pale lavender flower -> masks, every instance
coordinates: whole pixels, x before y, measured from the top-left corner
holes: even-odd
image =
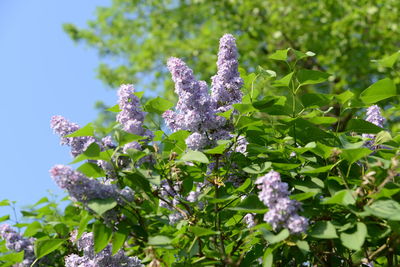
[[[145,267],[137,257],[129,257],[124,254],[123,250],[120,250],[113,256],[110,244],[104,249],[98,253],[94,253],[94,242],[92,233],[83,233],[80,239],[76,240],[77,234],[76,230],[72,234],[71,241],[76,243],[78,250],[83,251],[83,256],[79,256],[75,254],[72,254],[66,257],[65,261],[66,263],[66,267],[120,267],[124,266],[129,267]]]
[[[213,126],[211,122],[216,119],[211,105],[207,84],[203,81],[197,81],[191,69],[179,58],[169,58],[167,65],[169,70],[175,83],[175,91],[179,98],[176,108],[176,112],[168,110],[162,115],[167,125],[171,130],[175,131],[183,129],[184,130],[188,130],[194,132],[201,132],[207,130]]]
[[[7,249],[12,250],[18,252],[24,251],[24,258],[23,262],[15,265],[15,266],[22,267],[30,266],[33,262],[35,260],[33,244],[35,240],[34,238],[25,238],[14,230],[11,226],[7,224],[0,225],[0,237],[5,240]]]
[[[188,148],[194,150],[198,150],[205,147],[206,145],[210,143],[210,141],[207,137],[206,135],[195,132],[196,133],[192,133],[185,141],[186,144]]]
[[[257,186],[260,190],[258,194],[259,199],[270,209],[264,216],[264,220],[271,225],[274,230],[278,230],[282,228],[286,228],[293,234],[297,234],[306,231],[308,226],[308,219],[298,215],[297,213],[301,206],[300,202],[289,199],[290,191],[289,193],[287,183],[281,182],[280,176],[279,172],[271,171],[263,176],[258,178],[256,182]]]
[[[217,66],[218,70],[217,75],[213,76],[212,80],[211,97],[217,108],[224,106],[231,105],[235,103],[240,103],[242,99],[242,94],[241,89],[243,82],[238,71],[238,62],[237,58],[238,56],[235,38],[230,34],[225,34],[220,40],[218,57]]]
[[[171,225],[173,225],[182,220],[183,219],[183,215],[179,212],[175,212],[169,215],[169,221]]]
[[[107,136],[103,138],[102,139],[102,147],[107,148],[115,148],[116,146],[113,141],[111,136]]]
[[[251,228],[255,226],[256,225],[255,218],[255,213],[249,213],[245,215],[244,218],[243,218],[248,228]]]
[[[382,117],[381,112],[379,106],[375,105],[371,105],[367,110],[367,116],[366,121],[367,121],[376,125],[382,128],[385,121],[385,119],[386,118]],[[362,136],[365,138],[373,139],[365,142],[365,146],[369,147],[370,148],[375,149],[377,148],[373,146],[374,142],[375,136],[374,134],[363,134]]]
[[[90,200],[95,199],[117,198],[119,195],[116,185],[110,184],[104,184],[95,179],[90,179],[81,173],[74,170],[71,167],[62,165],[55,165],[50,171],[51,176],[60,188],[66,189],[71,197],[75,201],[79,201],[85,203]]]
[[[95,138],[91,136],[71,137],[65,137],[63,136],[68,135],[80,129],[79,125],[75,123],[69,121],[62,116],[57,115],[52,117],[51,120],[50,125],[54,132],[60,136],[61,145],[67,145],[71,147],[71,154],[75,157],[83,152],[91,143],[96,142]]]

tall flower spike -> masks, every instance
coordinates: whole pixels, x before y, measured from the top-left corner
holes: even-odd
[[[290,193],[289,192],[287,183],[281,182],[280,176],[279,172],[271,171],[269,173],[257,179],[256,183],[260,190],[258,195],[260,200],[270,209],[264,216],[264,220],[271,225],[274,230],[278,230],[282,228],[287,228],[291,233],[295,234],[305,232],[308,227],[308,219],[298,215],[297,213],[300,208],[301,204],[298,202],[289,198]]]
[[[197,81],[192,71],[181,59],[172,57],[168,61],[167,66],[172,76],[172,78],[175,84],[175,91],[179,98],[176,108],[177,112],[171,111],[166,111],[163,115],[167,125],[174,131],[183,129],[184,130],[188,130],[194,132],[199,132],[208,130],[208,129],[216,126],[212,123],[215,118],[212,107],[211,108],[210,98],[207,85],[204,81]]]
[[[74,132],[80,128],[78,124],[69,121],[62,116],[57,115],[52,117],[51,120],[50,125],[54,132],[60,136],[61,141],[61,145],[67,145],[71,147],[71,154],[75,157],[80,154],[92,143],[96,141],[94,137],[89,136],[75,137],[63,137],[66,135],[70,134]]]
[[[121,85],[118,91],[119,101],[118,100],[119,107],[121,111],[117,114],[117,120],[122,126],[124,131],[135,135],[151,137],[153,134],[150,130],[143,128],[143,124],[146,113],[141,110],[140,105],[140,101],[138,97],[134,94],[135,90],[132,84],[127,84],[125,85]],[[126,144],[131,147],[134,146],[140,148],[139,142],[133,142],[136,144]]]
[[[382,128],[385,121],[385,119],[386,118],[382,117],[381,112],[379,106],[375,105],[371,105],[367,110],[366,116],[367,115],[366,121],[367,121],[376,125]],[[365,146],[366,146],[370,148],[375,149],[375,147],[373,147],[374,140],[369,140],[365,142]],[[365,138],[375,139],[375,135],[371,134],[364,134],[362,136]]]
[[[243,82],[238,71],[238,56],[236,44],[235,39],[232,34],[225,34],[220,40],[218,57],[217,66],[218,70],[217,75],[213,76],[212,80],[211,97],[216,106],[217,109],[224,106],[228,106],[232,104],[241,102],[242,98],[242,94],[241,89]]]
[[[79,201],[85,203],[93,199],[100,199],[113,198],[118,199],[119,195],[119,192],[116,186],[112,184],[103,184],[97,180],[93,179],[90,179],[84,175],[72,169],[71,167],[62,165],[55,165],[50,171],[51,176],[55,181],[60,188],[66,189],[71,197],[75,201]]]

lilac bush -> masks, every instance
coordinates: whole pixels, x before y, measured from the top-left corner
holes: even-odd
[[[356,266],[397,266],[400,260],[397,248],[400,240],[395,228],[400,220],[400,180],[399,135],[394,131],[396,124],[388,118],[386,136],[373,148],[376,133],[386,120],[381,114],[377,102],[389,110],[396,110],[396,105],[387,101],[397,88],[393,80],[387,78],[358,95],[348,92],[338,95],[316,93],[325,89],[329,74],[311,69],[300,69],[297,64],[301,59],[311,63],[314,53],[290,49],[278,51],[270,56],[271,60],[284,61],[290,73],[279,73],[259,67],[257,73],[238,72],[238,52],[233,35],[227,34],[220,39],[216,75],[211,78],[211,86],[197,80],[193,72],[180,58],[169,58],[167,67],[171,74],[178,100],[177,105],[159,97],[141,105],[144,101],[132,85],[121,85],[118,91],[118,105],[107,110],[116,114],[116,121],[90,124],[82,128],[60,116],[52,117],[51,126],[61,139],[61,144],[71,146],[74,166],[56,165],[50,171],[50,175],[59,187],[67,191],[70,200],[63,211],[50,199],[44,198],[22,211],[23,221],[15,218],[13,226],[25,232],[21,235],[7,225],[0,226],[0,265],[69,267],[176,266]],[[366,122],[351,117],[359,112],[358,107],[368,107]],[[2,200],[0,205],[16,209],[12,202]],[[154,122],[158,129],[154,131],[146,122]],[[0,218],[3,222],[14,218],[8,215]],[[284,94],[275,95],[282,87]],[[157,127],[162,117],[165,124]],[[372,155],[365,145],[375,150]]]

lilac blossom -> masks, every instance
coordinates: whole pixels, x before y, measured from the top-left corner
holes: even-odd
[[[180,58],[169,58],[167,65],[170,72],[175,83],[175,91],[179,98],[176,108],[176,112],[169,110],[164,113],[163,117],[167,125],[172,131],[183,130],[188,130],[194,132],[202,132],[206,131],[211,127],[215,127],[212,123],[215,119],[215,117],[208,92],[207,84],[203,81],[197,81],[192,71]]]
[[[132,200],[134,195],[133,191],[127,188],[120,190],[115,184],[111,184],[107,179],[105,184],[95,179],[91,179],[87,177],[81,173],[74,170],[71,167],[62,165],[55,165],[50,171],[51,176],[53,179],[61,189],[66,189],[73,201],[78,201],[84,203],[94,199],[103,199],[112,198],[116,199],[120,203],[124,203],[125,199]]]
[[[88,146],[92,143],[96,141],[94,137],[90,136],[70,137],[65,137],[63,136],[68,135],[80,129],[79,125],[75,123],[69,121],[62,116],[57,115],[52,117],[51,120],[50,125],[54,132],[60,136],[61,141],[61,145],[67,145],[71,147],[71,154],[75,157],[85,151]]]
[[[143,124],[146,113],[141,110],[139,98],[134,94],[135,90],[133,85],[128,84],[126,85],[121,85],[118,91],[119,101],[118,100],[119,107],[121,111],[117,114],[117,120],[121,125],[124,131],[132,134],[146,137],[151,138],[154,134],[149,130],[144,128]],[[128,148],[134,146],[139,147],[140,145],[136,142],[131,142],[135,144],[125,144]]]
[[[20,234],[15,231],[11,226],[7,224],[0,225],[0,237],[5,240],[6,248],[13,251],[18,252],[24,251],[24,260],[20,263],[13,265],[16,267],[27,267],[31,265],[35,259],[34,253],[34,249],[33,245],[35,238],[25,238]]]
[[[381,112],[379,106],[375,105],[371,105],[367,110],[366,116],[367,115],[366,121],[367,121],[373,124],[382,128],[386,118],[382,117]],[[374,149],[377,148],[373,146],[374,142],[375,135],[373,134],[363,134],[362,136],[365,138],[373,139],[365,142],[365,146],[369,147],[370,148]]]
[[[232,34],[225,34],[220,40],[217,65],[218,70],[217,75],[212,77],[211,96],[212,100],[215,104],[217,108],[225,106],[229,106],[235,103],[240,103],[242,99],[242,94],[241,89],[243,82],[238,71],[238,56],[236,44],[235,39]]]
[[[260,190],[258,194],[259,199],[270,209],[264,216],[264,220],[271,225],[274,230],[278,230],[282,228],[287,228],[291,233],[295,234],[305,232],[308,226],[308,219],[298,215],[297,213],[301,206],[299,202],[289,198],[290,193],[288,190],[288,184],[281,181],[279,172],[271,171],[263,176],[258,178],[256,182],[257,186]]]
[[[119,250],[115,255],[112,255],[112,250],[110,245],[107,245],[107,247],[98,253],[94,253],[94,241],[92,233],[84,233],[77,241],[77,230],[72,233],[71,241],[77,245],[78,250],[83,252],[83,256],[72,254],[66,257],[65,260],[66,267],[120,267],[124,266],[129,267],[145,267],[137,257],[129,257],[124,254],[123,250]]]
[[[250,213],[246,214],[243,218],[243,219],[245,222],[248,228],[251,228],[255,226],[256,225],[255,218],[255,213]]]

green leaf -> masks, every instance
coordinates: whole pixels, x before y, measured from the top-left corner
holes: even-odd
[[[343,149],[341,154],[340,155],[342,158],[346,160],[351,164],[371,154],[373,152],[367,148],[357,148],[355,149]]]
[[[270,59],[281,61],[286,61],[288,56],[288,51],[291,49],[289,48],[282,50],[278,50],[272,54],[267,57]]]
[[[85,175],[85,176],[95,178],[104,177],[106,176],[104,170],[101,168],[96,164],[92,162],[87,162],[83,164],[76,170],[78,171]]]
[[[87,125],[68,135],[63,136],[66,137],[73,137],[90,136],[94,136],[94,129],[92,123],[88,123]]]
[[[188,228],[190,229],[190,231],[194,233],[195,236],[199,237],[203,236],[219,234],[220,233],[213,230],[206,228],[196,226],[192,226]]]
[[[298,201],[302,201],[315,196],[318,193],[314,192],[306,192],[304,193],[300,193],[292,195],[290,195],[290,199],[296,200]]]
[[[300,170],[300,173],[308,174],[312,174],[328,172],[329,171],[334,167],[333,163],[332,165],[323,166],[318,168],[314,168],[310,166],[306,166]]]
[[[136,135],[123,131],[120,130],[115,132],[115,139],[118,143],[119,146],[122,146],[128,143],[130,143],[134,141],[139,141],[144,139],[144,137],[139,135]]]
[[[369,206],[365,206],[364,209],[370,214],[377,217],[390,220],[396,221],[400,221],[400,204],[397,202],[393,200],[378,200],[374,202]]]
[[[140,99],[142,98],[145,92],[144,91],[141,91],[137,92],[132,93]]]
[[[282,78],[275,81],[274,81],[273,85],[277,87],[289,87],[289,85],[292,79],[292,77],[294,73],[295,72],[292,72],[288,74]]]
[[[297,240],[296,243],[297,246],[304,255],[308,254],[310,252],[310,248],[308,243],[307,241]]]
[[[345,233],[345,232],[340,234],[340,238],[342,242],[343,246],[344,246],[350,249],[355,250],[357,251],[361,249],[365,241],[365,239],[367,235],[367,228],[364,223],[360,222],[359,221],[356,225],[356,229],[354,232],[350,233]]]
[[[150,100],[145,104],[144,109],[149,112],[152,112],[160,114],[164,113],[167,110],[174,106],[175,105],[171,102],[167,100],[160,97],[156,97],[156,98]]]
[[[289,237],[290,233],[289,233],[288,229],[284,229],[276,235],[275,235],[271,232],[263,228],[259,229],[261,230],[264,238],[271,244],[277,243],[282,241]]]
[[[223,154],[226,149],[226,144],[223,144],[219,145],[211,149],[207,149],[203,151],[204,153],[209,154]]]
[[[255,109],[252,104],[243,104],[239,103],[237,104],[233,104],[232,106],[242,114],[248,113],[251,112],[256,111],[256,107]]]
[[[116,205],[117,207],[117,202],[115,199],[111,198],[107,199],[93,199],[88,202],[88,207],[95,212],[100,215],[104,214],[107,211],[113,209]]]
[[[6,221],[10,219],[10,216],[9,215],[5,215],[5,216],[0,217],[0,222],[2,222]]]
[[[104,249],[108,244],[112,236],[112,230],[104,225],[104,224],[100,222],[97,222],[93,224],[94,247],[94,249],[95,253],[98,253]]]
[[[119,232],[115,232],[113,233],[112,242],[112,255],[116,254],[122,247],[127,238],[127,235],[124,233]]]
[[[311,228],[310,236],[320,239],[329,239],[338,238],[335,227],[334,226],[330,221],[317,221],[314,225],[312,229]]]
[[[117,113],[121,111],[119,108],[119,105],[117,104],[105,110],[108,111]]]
[[[380,101],[391,97],[396,96],[396,86],[392,79],[387,78],[383,78],[385,79],[380,80],[373,84],[363,91],[360,95],[361,100],[365,103],[368,104],[373,104]]]
[[[295,55],[297,60],[298,60],[308,57],[312,57],[316,55],[314,52],[308,51],[304,53],[300,51],[296,50],[292,48],[293,49],[291,49],[294,54]]]
[[[337,118],[333,117],[322,117],[316,116],[318,117],[313,117],[307,120],[310,121],[312,123],[320,125],[329,125],[333,124],[337,122]]]
[[[180,160],[183,161],[192,161],[204,163],[208,164],[209,162],[209,161],[206,155],[203,153],[199,151],[194,151],[190,150],[182,156]]]
[[[7,199],[3,199],[5,200],[0,201],[0,206],[9,206],[10,205],[10,201]]]
[[[260,164],[253,164],[249,166],[243,168],[243,172],[244,171],[251,174],[258,174],[263,173],[271,167],[272,163],[270,162],[264,162]]]
[[[266,267],[272,267],[273,265],[273,249],[269,248],[267,248],[263,256],[262,263],[263,265],[261,266]]]
[[[265,206],[262,202],[261,202],[257,196],[253,194],[249,196],[239,203],[236,207],[231,207],[227,209],[243,212],[250,213],[257,213],[262,214],[269,210]]]
[[[135,190],[135,191],[139,191],[143,190],[148,193],[151,192],[151,189],[149,181],[143,174],[138,171],[134,171],[136,172],[130,172],[125,174],[124,183],[128,186]]]
[[[70,164],[81,162],[81,161],[90,159],[91,160],[102,160],[109,161],[111,160],[111,156],[114,151],[115,150],[111,149],[105,151],[101,151],[99,145],[94,142],[90,144],[86,150],[81,154],[76,157]]]
[[[384,143],[392,140],[392,138],[391,134],[387,131],[382,131],[378,133],[375,137],[375,142],[373,143],[378,144],[382,144]]]
[[[330,74],[324,72],[312,70],[304,69],[300,69],[297,74],[297,77],[301,86],[305,85],[316,84],[321,83],[327,80],[330,75]]]
[[[344,91],[344,92],[340,94],[335,96],[337,100],[338,100],[341,105],[342,103],[342,105],[348,101],[353,98],[354,95],[355,94],[350,91],[351,90],[348,90]]]
[[[230,119],[231,117],[231,115],[234,110],[235,109],[230,109],[226,111],[221,113],[216,113],[216,115],[223,117],[227,119]]]
[[[3,261],[8,262],[6,263],[11,265],[1,265],[1,267],[6,266],[10,266],[16,263],[21,263],[24,259],[24,250],[23,250],[20,252],[10,253],[6,254],[2,254],[0,257],[0,261]]]
[[[321,204],[336,204],[346,206],[355,204],[356,201],[352,194],[352,191],[348,190],[343,190],[336,192],[332,197],[324,199]]]
[[[66,240],[60,239],[44,239],[39,240],[36,240],[36,241],[34,245],[34,252],[36,256],[36,259],[39,259],[58,249],[64,242]]]
[[[33,236],[38,232],[42,230],[42,226],[39,221],[35,221],[28,225],[24,233],[24,236],[29,237]]]
[[[304,107],[320,107],[324,106],[329,105],[331,100],[332,100],[333,96],[324,94],[310,93],[306,93],[308,94],[302,94],[300,98],[302,103]]]
[[[393,66],[396,62],[398,59],[400,55],[400,51],[398,51],[388,56],[386,56],[379,60],[373,60],[371,61],[376,62],[380,65],[387,68],[393,68]]]
[[[378,126],[377,126],[374,124],[366,121],[362,119],[351,119],[348,123],[346,127],[346,130],[347,132],[352,131],[360,133],[365,133],[374,134],[378,133],[383,130],[383,129]]]
[[[168,237],[166,236],[158,235],[156,236],[152,236],[148,238],[148,245],[157,246],[162,246],[167,245],[171,243],[171,239]]]

